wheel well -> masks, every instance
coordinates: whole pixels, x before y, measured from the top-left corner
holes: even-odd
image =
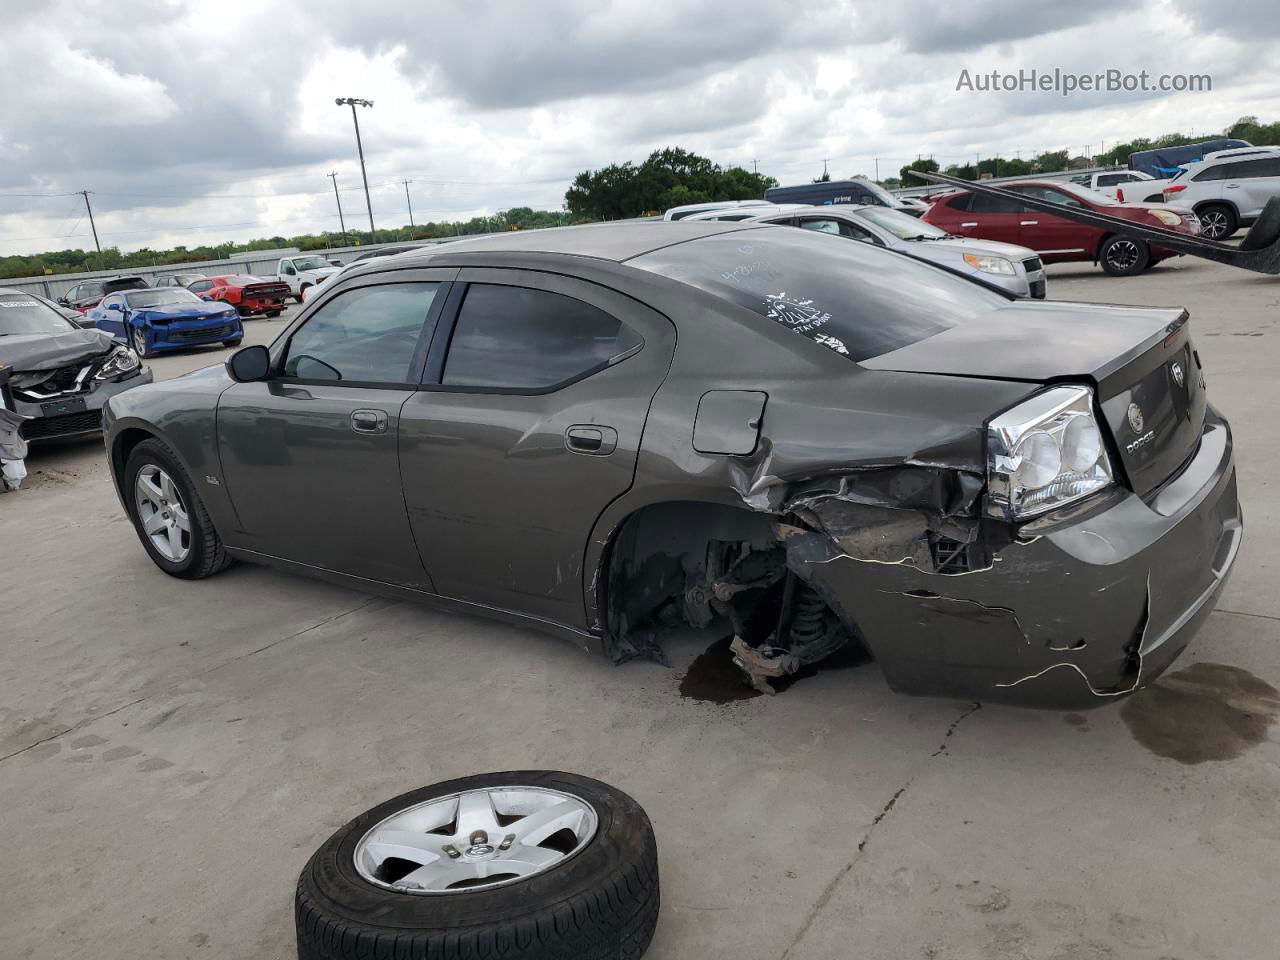
[[[616,529],[602,560],[597,595],[606,651],[615,661],[645,656],[663,661],[662,636],[674,630],[718,628],[747,644],[738,657],[786,658],[790,671],[823,658],[846,644],[853,637],[832,608],[790,570],[775,515],[715,503],[676,501],[645,506],[629,515]]]
[[[1233,201],[1220,198],[1216,198],[1210,200],[1202,201],[1192,209],[1198,214],[1203,210],[1216,206],[1220,206],[1230,209],[1239,218],[1239,212],[1238,208]]]
[[[114,438],[110,454],[110,466],[119,489],[123,490],[124,472],[125,466],[132,451],[141,441],[155,437],[155,433],[136,427],[130,427],[119,431]]]

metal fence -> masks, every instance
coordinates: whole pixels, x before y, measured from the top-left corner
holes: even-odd
[[[56,300],[77,284],[85,280],[118,276],[139,276],[150,279],[156,276],[174,273],[200,273],[212,275],[239,273],[275,277],[279,258],[302,254],[314,254],[347,262],[353,256],[386,246],[394,246],[399,244],[389,243],[339,247],[318,250],[300,251],[292,248],[248,253],[227,259],[180,263],[143,267],[131,267],[100,271],[19,278],[10,280],[0,279],[0,287],[38,294]],[[420,241],[423,245],[446,240]]]

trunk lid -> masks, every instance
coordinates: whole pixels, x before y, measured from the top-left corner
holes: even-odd
[[[1200,363],[1190,341],[1186,310],[1051,302],[1017,301],[918,342],[861,363],[871,369],[1033,382],[1092,382],[1128,481],[1138,495],[1148,496],[1175,474],[1195,451],[1202,431],[1206,402]]]

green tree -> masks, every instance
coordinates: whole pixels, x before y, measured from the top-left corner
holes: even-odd
[[[601,220],[608,220],[653,214],[674,206],[690,203],[759,198],[768,187],[776,185],[777,180],[737,167],[723,168],[708,159],[678,147],[654,151],[639,166],[633,163],[613,164],[595,171],[587,170],[577,175],[565,196],[566,208],[573,217]]]
[[[918,157],[915,161],[900,168],[899,179],[904,187],[925,185],[932,182],[913,175],[911,171],[916,170],[923,172],[939,172],[938,162],[932,158],[926,158]]]

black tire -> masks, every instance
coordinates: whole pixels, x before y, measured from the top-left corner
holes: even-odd
[[[139,442],[130,453],[124,469],[123,491],[127,509],[143,547],[156,565],[171,576],[183,579],[201,579],[221,571],[231,564],[232,560],[225,552],[222,543],[190,478],[182,464],[168,446],[158,439],[152,438]],[[182,562],[173,562],[159,553],[143,530],[134,495],[137,473],[148,464],[158,465],[172,478],[187,509],[191,529],[189,553]]]
[[[303,303],[304,301],[303,291],[314,285],[310,284],[302,284],[296,297],[298,303]]]
[[[279,316],[283,312],[280,310],[276,310],[272,311],[266,311],[265,315],[269,318],[274,318]]]
[[[128,334],[127,339],[131,348],[142,358],[149,358],[153,356],[155,351],[149,348],[147,344],[146,337],[141,331],[131,326],[128,329]]]
[[[1210,204],[1201,208],[1197,212],[1201,222],[1201,235],[1209,239],[1217,241],[1224,241],[1231,237],[1237,231],[1239,224],[1237,214],[1231,206],[1224,204]]]
[[[1150,249],[1145,240],[1122,235],[1112,235],[1105,240],[1098,251],[1099,262],[1105,272],[1111,276],[1133,276],[1144,271],[1150,261]]]
[[[295,902],[298,960],[369,960],[502,958],[506,960],[637,960],[648,947],[656,927],[660,904],[656,844],[647,815],[633,799],[602,782],[568,773],[527,771],[465,777],[412,791],[377,806],[344,826],[321,846],[301,872]],[[357,873],[354,856],[356,846],[369,828],[406,807],[466,790],[507,785],[544,787],[572,794],[593,806],[599,821],[596,835],[577,853],[544,872],[507,885],[464,892],[416,895],[377,887]]]

